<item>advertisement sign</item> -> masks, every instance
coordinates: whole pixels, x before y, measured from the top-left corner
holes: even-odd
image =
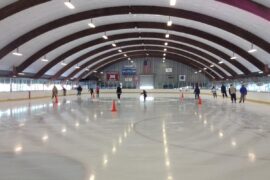
[[[122,70],[122,75],[128,76],[132,76],[137,74],[137,72],[136,67],[123,67]]]
[[[165,72],[168,73],[172,73],[172,68],[165,68]]]
[[[110,81],[119,81],[119,73],[117,72],[108,72],[106,73],[107,75],[107,80]]]

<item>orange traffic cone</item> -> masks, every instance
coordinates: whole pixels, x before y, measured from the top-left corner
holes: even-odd
[[[199,97],[198,101],[198,105],[202,105],[202,99]]]
[[[58,98],[59,97],[55,96],[55,101],[56,105],[58,102]]]
[[[113,100],[112,105],[112,110],[110,111],[114,112],[117,112],[115,100]]]

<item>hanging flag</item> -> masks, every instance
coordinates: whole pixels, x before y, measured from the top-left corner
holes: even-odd
[[[150,61],[146,60],[144,60],[143,67],[143,73],[146,74],[150,74],[151,72],[151,65]]]

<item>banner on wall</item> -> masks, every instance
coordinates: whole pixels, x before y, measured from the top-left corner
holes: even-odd
[[[127,76],[133,76],[137,74],[137,72],[136,67],[128,66],[126,66],[122,68],[122,75]]]
[[[179,75],[179,81],[186,81],[186,75]]]
[[[168,73],[172,73],[173,72],[172,68],[165,68],[165,72]]]
[[[107,72],[106,74],[108,75],[106,76],[108,81],[119,81],[119,72]]]

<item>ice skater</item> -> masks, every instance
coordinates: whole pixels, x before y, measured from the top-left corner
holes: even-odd
[[[213,86],[211,90],[212,93],[214,98],[217,98],[217,91],[215,86]]]
[[[227,94],[226,87],[223,83],[222,85],[221,87],[221,91],[223,98],[226,97],[227,98],[228,97]]]
[[[99,98],[99,96],[100,90],[98,85],[96,88],[96,97]]]
[[[54,85],[52,91],[52,99],[56,99],[55,100],[57,99],[58,91],[57,87]]]
[[[232,102],[236,103],[236,88],[231,84],[229,89],[229,93],[231,97],[231,102],[234,103]]]
[[[91,88],[89,89],[91,97],[92,98],[94,98],[94,92],[93,88]]]
[[[119,101],[120,101],[122,92],[122,87],[121,89],[120,84],[117,88],[116,92],[118,100]]]
[[[140,94],[142,94],[144,98],[144,102],[145,100],[146,102],[147,94],[146,90],[142,90],[144,91]]]
[[[240,87],[240,92],[241,94],[239,103],[243,102],[244,104],[245,100],[247,94],[247,90],[245,86],[243,84],[241,88]]]
[[[200,95],[200,90],[198,85],[197,83],[194,90],[195,98],[195,99],[199,99]]]
[[[77,88],[77,96],[80,96],[82,91],[82,87],[79,85]]]
[[[63,96],[66,96],[66,92],[67,92],[66,88],[64,86],[62,87],[63,91]]]

